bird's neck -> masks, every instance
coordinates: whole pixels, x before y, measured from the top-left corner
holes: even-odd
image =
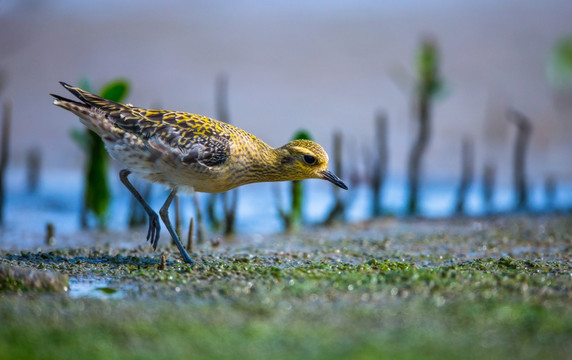
[[[288,174],[284,170],[283,160],[287,155],[287,151],[281,147],[277,148],[274,148],[261,141],[248,150],[249,155],[245,165],[245,170],[247,170],[248,183],[259,182],[267,182],[284,181],[289,180]]]

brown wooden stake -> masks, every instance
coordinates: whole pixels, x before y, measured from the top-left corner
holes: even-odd
[[[194,219],[195,218],[191,217],[190,222],[187,239],[187,251],[191,253],[193,252],[193,245],[194,225]]]
[[[324,222],[327,225],[332,225],[335,221],[344,221],[346,205],[345,201],[342,197],[339,187],[333,187],[334,195],[334,204]],[[342,159],[342,154],[343,136],[341,132],[335,131],[333,138],[333,145],[334,151],[333,155],[334,171],[340,178],[343,178]]]
[[[377,115],[375,119],[376,153],[374,157],[374,162],[371,169],[372,175],[370,179],[373,192],[372,201],[372,212],[374,217],[381,216],[383,212],[382,201],[382,194],[387,175],[388,157],[387,133],[388,123],[387,115],[382,112]]]
[[[532,123],[525,115],[515,110],[511,110],[508,114],[508,120],[515,124],[517,131],[517,135],[515,143],[513,158],[513,178],[517,210],[523,210],[527,208],[528,204],[528,188],[526,172],[526,155],[532,131]]]
[[[45,241],[47,246],[51,247],[55,246],[55,227],[53,223],[47,223],[46,228],[46,236]]]
[[[491,164],[486,164],[483,171],[483,176],[482,180],[483,186],[483,198],[486,212],[490,213],[494,211],[494,192],[496,171],[494,166]]]
[[[470,186],[473,179],[474,157],[474,147],[472,139],[468,137],[464,137],[462,145],[461,159],[462,165],[461,179],[457,194],[457,199],[455,209],[456,214],[460,215],[466,212],[466,200],[468,195],[468,191]]]
[[[166,270],[167,265],[166,260],[166,256],[163,254],[162,253],[160,260],[160,264],[156,266],[158,270]]]

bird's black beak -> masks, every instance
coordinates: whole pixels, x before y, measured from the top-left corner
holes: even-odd
[[[348,190],[348,188],[342,180],[330,171],[326,170],[322,172],[322,178],[345,190]]]

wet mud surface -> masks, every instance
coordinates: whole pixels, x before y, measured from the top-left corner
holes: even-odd
[[[42,248],[30,251],[1,251],[0,265],[20,273],[44,273],[63,278],[67,285],[57,289],[36,287],[18,277],[2,276],[0,297],[1,343],[11,357],[36,358],[61,356],[62,352],[89,358],[145,358],[187,355],[199,358],[288,358],[295,356],[310,358],[334,358],[391,356],[395,358],[457,358],[470,352],[472,358],[558,358],[572,351],[572,218],[565,216],[538,217],[516,216],[486,219],[420,220],[385,219],[325,229],[308,229],[297,234],[282,235],[244,236],[196,245],[192,255],[198,264],[183,264],[176,249],[163,237],[156,253],[144,241],[144,229],[123,235],[131,240],[141,233],[140,242],[122,242],[122,233],[99,234],[97,242],[79,247]]]

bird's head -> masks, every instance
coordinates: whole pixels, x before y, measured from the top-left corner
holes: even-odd
[[[328,170],[328,156],[324,149],[318,144],[309,140],[293,140],[278,149],[279,159],[282,169],[288,176],[289,180],[300,180],[313,178],[326,180],[343,189],[348,190],[348,188],[340,178]]]

